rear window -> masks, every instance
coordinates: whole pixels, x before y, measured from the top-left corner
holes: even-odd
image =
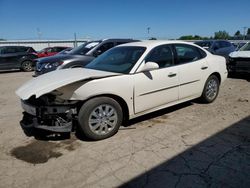
[[[27,47],[16,47],[16,51],[19,52],[27,52],[29,48]]]
[[[185,44],[175,44],[176,53],[177,53],[178,64],[188,63],[191,62],[196,61],[202,58],[203,58],[199,48],[189,45]]]

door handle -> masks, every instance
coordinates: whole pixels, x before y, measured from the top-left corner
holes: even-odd
[[[168,77],[173,77],[177,75],[176,73],[170,72],[168,75]]]
[[[208,68],[208,66],[202,66],[201,69],[204,70]]]

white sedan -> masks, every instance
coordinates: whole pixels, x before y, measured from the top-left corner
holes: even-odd
[[[125,121],[145,114],[197,98],[201,98],[204,102],[209,103],[214,101],[218,94],[220,85],[227,77],[226,61],[223,57],[214,55],[196,45],[189,43],[177,41],[146,41],[140,42],[124,44],[114,48],[106,52],[94,60],[84,68],[69,69],[54,71],[50,73],[34,78],[19,88],[16,92],[21,99],[22,106],[25,111],[21,125],[27,135],[32,135],[33,130],[45,130],[58,133],[69,132],[73,130],[80,130],[81,133],[94,140],[100,140],[114,135]]]

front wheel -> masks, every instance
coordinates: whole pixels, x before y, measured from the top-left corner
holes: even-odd
[[[202,101],[206,103],[210,103],[214,101],[217,97],[219,92],[219,87],[220,83],[218,77],[214,75],[211,75],[207,80],[205,84],[201,98]]]
[[[23,63],[22,61],[21,68],[22,70],[26,72],[32,71],[33,69],[33,63],[30,61],[24,61]]]
[[[119,128],[122,123],[123,117],[122,109],[118,102],[111,98],[107,97],[98,97],[96,98],[90,99],[90,100],[83,104],[79,112],[78,119],[79,124],[81,129],[85,136],[93,140],[99,140],[107,138],[112,136],[117,133]]]

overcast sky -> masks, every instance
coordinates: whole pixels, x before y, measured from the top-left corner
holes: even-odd
[[[213,36],[214,32],[220,30],[227,30],[232,36],[238,29],[243,33],[243,26],[250,27],[250,0],[241,0],[237,1],[227,0],[134,0],[92,0],[88,1],[82,0],[53,0],[0,0],[0,38],[9,39],[38,39],[39,35],[43,39],[70,39],[74,37],[74,33],[80,38],[88,37],[94,39],[116,37],[137,38],[141,39],[151,37],[162,38],[167,39],[178,38],[183,35],[190,35]],[[149,35],[147,32],[150,26]]]

